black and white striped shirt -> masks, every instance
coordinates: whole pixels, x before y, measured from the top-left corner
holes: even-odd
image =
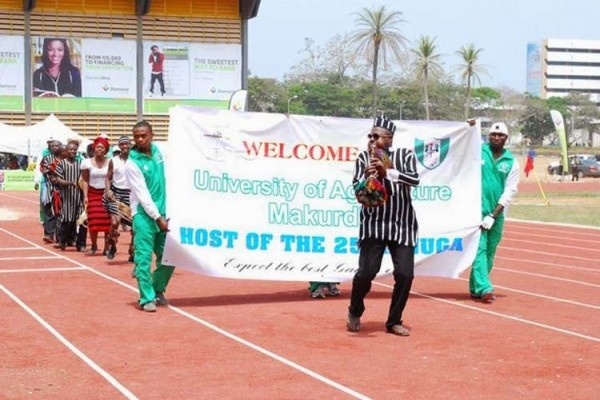
[[[71,183],[75,183],[75,186],[67,186],[63,187],[59,186],[62,200],[60,215],[59,220],[62,221],[72,222],[77,220],[83,206],[83,198],[81,189],[77,185],[79,178],[81,175],[81,161],[76,159],[71,161],[64,159],[58,163],[56,170],[57,176],[64,181]]]
[[[418,225],[416,213],[412,205],[411,192],[411,187],[419,185],[419,177],[416,167],[416,160],[414,152],[409,149],[394,149],[389,155],[394,169],[388,170],[387,177],[383,181],[388,194],[388,199],[383,205],[376,207],[362,207],[360,219],[359,243],[368,238],[396,242],[408,246],[416,246],[418,231]],[[353,179],[354,187],[360,181],[365,179],[364,170],[369,164],[370,158],[367,150],[358,155],[355,165]]]

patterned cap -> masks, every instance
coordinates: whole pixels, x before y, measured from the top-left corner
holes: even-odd
[[[127,136],[123,136],[118,139],[118,144],[127,143],[131,144],[131,139]]]
[[[379,127],[388,130],[392,135],[395,133],[396,127],[394,123],[388,118],[384,116],[379,116],[375,118],[373,126],[375,127]]]

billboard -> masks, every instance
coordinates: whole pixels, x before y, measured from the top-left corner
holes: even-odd
[[[145,63],[143,91],[144,103],[144,113],[164,114],[168,113],[170,108],[176,105],[188,105],[228,109],[230,96],[241,88],[241,44],[222,44],[146,41],[143,45],[144,51],[143,58]]]
[[[136,42],[131,40],[113,39],[97,39],[46,37],[32,37],[32,112],[77,112],[136,113]]]
[[[542,81],[542,56],[540,43],[529,42],[527,46],[527,71],[526,90],[531,96],[541,97]]]
[[[5,35],[0,35],[0,111],[24,111],[24,70],[25,66],[24,61],[24,38],[21,36]]]

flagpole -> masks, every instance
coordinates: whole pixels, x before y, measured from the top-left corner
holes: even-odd
[[[538,175],[534,167],[533,172],[535,177],[539,188],[545,203],[547,207],[550,207],[550,204],[546,197]]]

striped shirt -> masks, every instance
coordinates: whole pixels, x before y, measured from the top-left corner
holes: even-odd
[[[41,201],[44,206],[52,201],[52,191],[54,190],[54,186],[48,177],[49,172],[55,172],[50,170],[50,166],[54,163],[57,158],[55,154],[51,153],[44,156],[41,161],[40,166],[40,170],[44,177],[43,185],[45,186],[41,190]]]
[[[62,204],[60,214],[59,221],[64,221],[71,222],[76,221],[82,210],[83,204],[83,198],[81,190],[78,186],[59,186],[62,200]],[[81,160],[73,160],[73,163],[67,159],[63,159],[58,164],[56,170],[57,176],[64,181],[77,184],[78,180],[81,175]]]
[[[418,225],[416,213],[412,205],[411,192],[412,187],[419,185],[419,177],[416,167],[416,157],[411,149],[394,149],[390,155],[393,167],[387,170],[387,175],[383,181],[389,198],[383,205],[376,207],[362,207],[360,218],[359,243],[368,238],[395,242],[412,247],[416,245],[418,233]],[[354,187],[360,181],[365,179],[364,172],[370,161],[368,151],[364,151],[359,154],[355,164],[353,179]]]

